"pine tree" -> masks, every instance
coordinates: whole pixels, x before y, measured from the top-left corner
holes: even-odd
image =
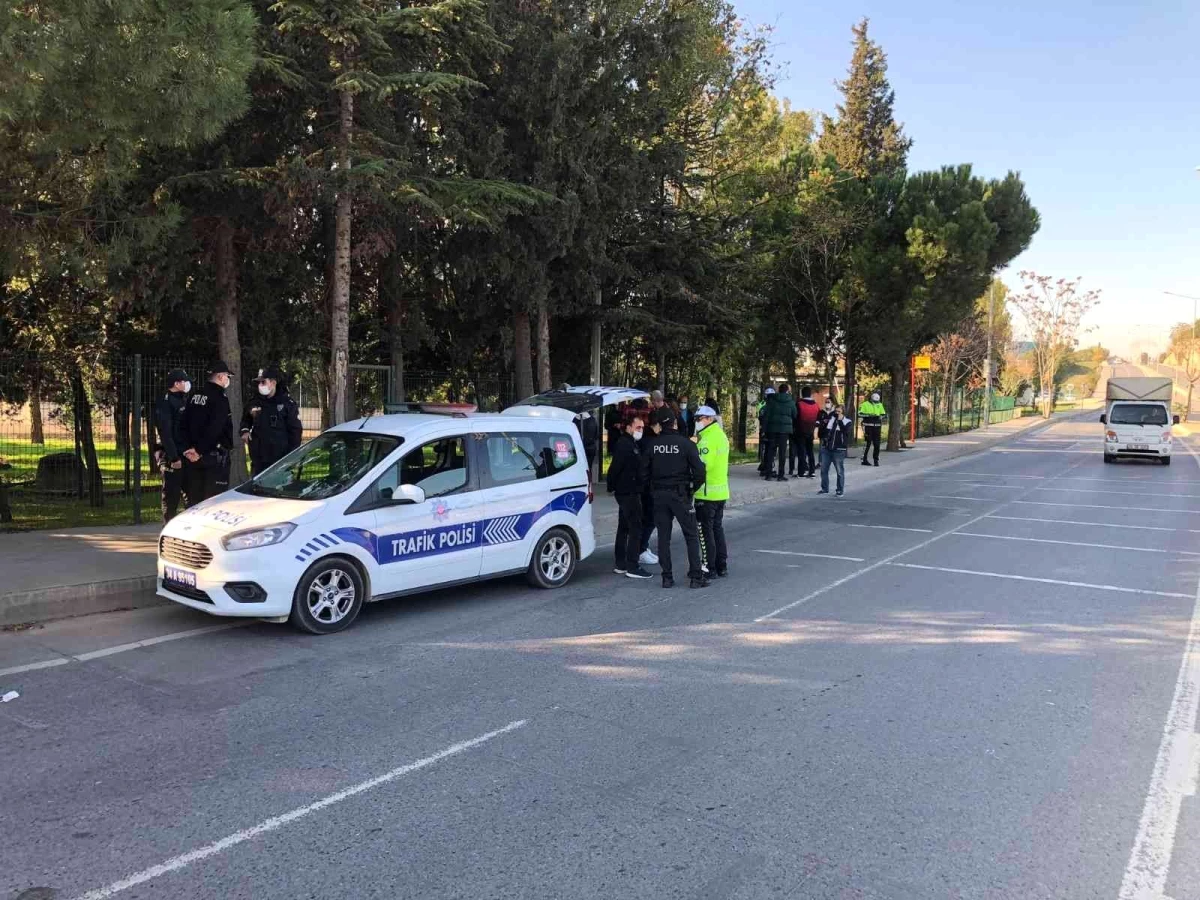
[[[887,77],[887,57],[880,45],[868,37],[868,19],[864,18],[854,28],[854,50],[847,79],[837,84],[844,101],[837,105],[837,118],[824,117],[819,149],[835,158],[840,168],[860,178],[871,178],[878,175],[893,175],[904,170],[911,140],[904,135],[903,126],[894,119],[894,94]]]

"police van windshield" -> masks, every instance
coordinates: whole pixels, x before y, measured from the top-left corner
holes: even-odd
[[[263,496],[304,500],[323,500],[341,493],[352,487],[399,445],[400,441],[397,437],[352,431],[331,431],[323,434],[288,454],[251,481],[238,488],[240,492]]]
[[[1160,404],[1142,403],[1119,403],[1113,405],[1109,420],[1110,424],[1164,426],[1168,423],[1166,407]]]

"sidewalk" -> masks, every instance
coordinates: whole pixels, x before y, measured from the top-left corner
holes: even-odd
[[[0,626],[164,603],[154,596],[158,524],[9,534],[0,535],[0,556],[4,578],[0,594]],[[858,466],[852,450],[847,476],[849,491],[857,493],[991,447],[1046,423],[1039,417],[1029,417],[996,425],[986,432],[978,430],[951,436],[921,439],[910,449],[881,455],[880,468]],[[814,479],[792,479],[786,482],[764,481],[757,474],[753,464],[732,467],[730,474],[731,508],[789,497],[812,496],[818,487]],[[603,552],[617,529],[617,510],[612,496],[597,492],[594,514],[596,533]],[[1074,411],[1054,415],[1053,422],[1079,413]]]

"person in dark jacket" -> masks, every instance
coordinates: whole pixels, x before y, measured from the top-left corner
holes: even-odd
[[[642,496],[641,536],[639,545],[640,553],[637,561],[643,566],[658,564],[658,557],[650,548],[650,541],[655,528],[654,508],[653,497],[647,481]],[[644,398],[638,398],[625,406],[621,423],[622,431],[626,432],[630,423],[635,419],[640,419],[647,427],[652,413],[651,401]]]
[[[654,499],[655,523],[658,533],[658,552],[664,589],[674,587],[670,544],[673,521],[678,521],[687,546],[689,565],[688,575],[691,588],[706,588],[710,583],[704,573],[699,541],[698,526],[693,501],[694,492],[705,482],[705,467],[696,445],[676,431],[674,415],[669,409],[659,409],[651,416],[651,423],[656,435],[649,445],[648,476]]]
[[[795,423],[797,415],[795,402],[790,393],[789,385],[785,383],[779,386],[775,394],[768,397],[764,417],[764,423],[768,438],[767,452],[763,463],[765,467],[763,475],[768,480],[773,476],[778,481],[787,481],[785,471],[789,454],[789,447],[795,427]],[[777,459],[778,469],[773,471]]]
[[[837,472],[836,492],[837,496],[843,496],[845,488],[845,462],[850,442],[853,438],[854,428],[853,420],[845,416],[843,407],[839,404],[834,407],[831,415],[826,418],[820,434],[821,444],[821,487],[818,493],[829,494],[829,469],[832,464]]]
[[[816,462],[814,454],[814,432],[821,409],[817,402],[813,400],[811,387],[805,386],[801,391],[801,398],[797,405],[797,416],[793,439],[793,451],[790,457],[789,471],[794,470],[798,476],[812,478],[816,471]]]
[[[168,522],[177,514],[181,501],[185,510],[190,504],[184,492],[183,453],[185,445],[182,429],[182,419],[191,385],[185,370],[177,369],[167,373],[167,391],[156,403],[154,417],[158,440],[153,457],[162,477],[161,504],[163,523]]]
[[[184,487],[190,503],[195,504],[218,494],[229,488],[230,454],[233,444],[231,410],[226,394],[233,374],[225,362],[219,361],[210,367],[207,384],[200,390],[192,394],[183,414],[181,428],[185,446]]]
[[[678,426],[678,431],[684,436],[688,438],[694,437],[696,428],[695,415],[689,408],[689,397],[685,394],[681,394],[678,400],[679,413],[677,418]]]
[[[302,443],[303,428],[299,416],[299,406],[289,395],[283,383],[284,377],[281,371],[273,366],[259,370],[255,380],[258,395],[246,406],[240,425],[241,439],[248,445],[251,462],[251,475],[257,475]]]
[[[647,467],[643,450],[644,420],[634,417],[627,422],[624,433],[617,442],[607,475],[607,485],[609,492],[614,494],[619,510],[619,517],[614,549],[615,562],[614,573],[632,578],[643,579],[653,576],[640,565],[643,507],[643,497],[647,481]]]

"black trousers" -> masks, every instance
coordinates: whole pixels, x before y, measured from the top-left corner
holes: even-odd
[[[699,527],[701,553],[703,563],[710,572],[721,573],[727,570],[727,547],[723,524],[723,517],[726,501],[696,500],[695,506]]]
[[[766,467],[765,473],[769,475],[773,470],[776,475],[785,475],[790,452],[789,447],[792,437],[787,433],[773,433],[769,435],[768,442],[767,456],[764,462]],[[777,468],[773,468],[777,462]]]
[[[865,443],[862,461],[867,461],[869,453],[873,452],[873,460],[878,465],[880,453],[882,424],[864,424],[863,428]]]
[[[649,549],[650,538],[654,531],[656,525],[654,512],[655,506],[653,493],[648,490],[643,493],[641,498],[642,506],[641,526],[639,546],[639,554]],[[637,563],[635,559],[631,564]]]
[[[654,490],[655,525],[658,531],[658,549],[659,563],[663,577],[673,577],[671,553],[672,522],[677,521],[683,534],[687,548],[689,567],[688,578],[699,579],[703,577],[697,519],[691,498],[686,489],[675,490]]]
[[[814,439],[812,431],[808,431],[793,438],[794,455],[797,459],[797,474],[810,474],[816,472],[816,459],[814,453]]]
[[[177,515],[181,502],[184,509],[191,505],[188,498],[184,493],[184,469],[172,469],[168,467],[162,470],[161,507],[164,524],[168,522]]]
[[[636,494],[615,496],[619,511],[619,517],[614,548],[615,568],[627,570],[636,568],[641,550],[643,503],[643,496]]]
[[[212,459],[202,458],[200,463],[191,463],[185,460],[183,471],[183,487],[190,506],[224,492],[229,486],[230,465],[228,455],[223,464],[218,464]]]

